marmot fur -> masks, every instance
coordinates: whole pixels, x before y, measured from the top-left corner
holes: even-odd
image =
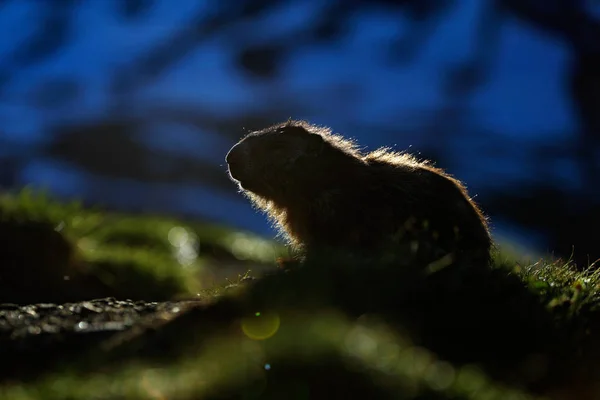
[[[230,175],[238,184],[245,195],[272,220],[293,247],[302,250],[304,254],[323,249],[347,249],[353,254],[375,254],[392,249],[409,248],[410,252],[425,251],[428,262],[450,256],[452,260],[469,258],[479,263],[489,263],[492,243],[486,219],[460,182],[427,162],[418,160],[409,154],[394,152],[385,147],[365,154],[351,141],[331,133],[329,129],[315,126],[303,121],[290,120],[261,130],[249,133],[230,150],[226,157]],[[401,243],[409,243],[409,247],[402,247]]]

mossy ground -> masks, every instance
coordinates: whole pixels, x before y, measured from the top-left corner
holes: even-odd
[[[261,238],[206,224],[179,221],[166,217],[121,215],[58,202],[29,190],[0,197],[0,256],[2,263],[0,302],[22,303],[75,301],[107,296],[154,301],[195,298],[203,301],[159,325],[141,326],[105,341],[66,366],[48,372],[33,381],[0,383],[1,399],[316,399],[327,398],[398,399],[524,399],[540,397],[563,399],[600,398],[600,355],[599,274],[591,268],[582,271],[562,260],[540,260],[532,264],[519,262],[505,254],[496,254],[493,268],[470,265],[452,265],[433,269],[411,264],[400,267],[394,261],[362,263],[345,260],[311,260],[302,268],[275,272],[255,280],[216,280],[214,271],[221,265],[236,265],[242,276],[247,266],[271,265],[285,250]]]
[[[61,203],[40,192],[27,188],[16,194],[0,194],[0,237],[3,243],[0,247],[0,255],[3,261],[0,301],[24,304],[38,302],[63,302],[110,296],[121,298],[161,301],[176,297],[191,298],[202,296],[206,290],[211,292],[216,280],[231,274],[225,267],[235,266],[241,269],[245,265],[259,268],[271,265],[274,258],[285,253],[283,248],[257,236],[246,233],[232,231],[218,226],[194,222],[188,223],[161,216],[134,216],[83,208],[79,202]]]

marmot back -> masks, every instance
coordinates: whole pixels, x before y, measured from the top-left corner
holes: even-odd
[[[366,154],[360,151],[355,143],[333,134],[329,130],[300,121],[290,121],[247,134],[226,156],[231,176],[255,205],[267,214],[294,247],[308,253],[325,249],[339,249],[370,255],[397,249],[418,254],[429,262],[442,258],[467,259],[486,264],[490,259],[491,240],[486,219],[460,182],[438,169],[407,154],[381,149]]]

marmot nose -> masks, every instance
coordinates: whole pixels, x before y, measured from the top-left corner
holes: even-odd
[[[232,164],[240,163],[243,159],[243,151],[240,147],[239,145],[234,145],[229,151],[226,156],[226,162],[231,165]]]

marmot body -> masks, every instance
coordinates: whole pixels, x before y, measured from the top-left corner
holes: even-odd
[[[457,180],[425,162],[419,161],[409,155],[381,149],[365,154],[352,142],[332,133],[327,129],[314,126],[302,121],[290,121],[248,134],[230,150],[226,157],[230,174],[253,203],[270,217],[293,246],[308,252],[322,248],[345,249],[353,252],[372,253],[387,250],[402,243],[409,243],[413,253],[419,248],[428,249],[428,259],[433,260],[450,253],[454,260],[468,257],[479,262],[489,262],[491,241],[486,219],[475,203],[471,201],[464,186]]]

